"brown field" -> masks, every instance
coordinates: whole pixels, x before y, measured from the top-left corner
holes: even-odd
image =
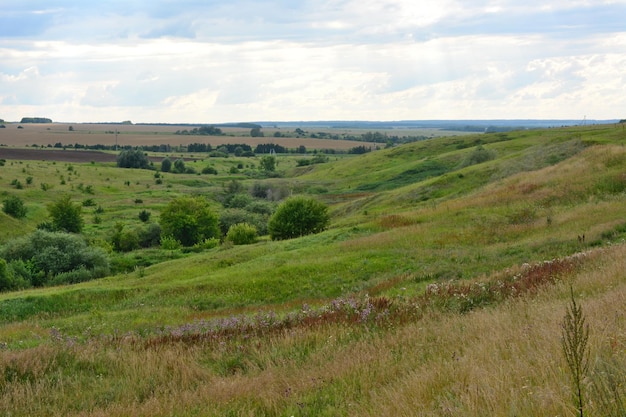
[[[375,146],[375,144],[355,141],[323,139],[297,138],[254,137],[244,136],[250,131],[242,128],[221,128],[227,136],[199,136],[175,135],[176,131],[185,129],[190,130],[198,126],[182,125],[167,125],[163,126],[149,125],[78,124],[63,123],[41,124],[28,124],[8,123],[5,128],[0,129],[0,144],[12,147],[19,147],[36,145],[43,146],[58,144],[68,145],[79,144],[89,146],[100,144],[110,146],[116,145],[116,136],[113,132],[117,130],[117,144],[121,146],[128,145],[132,146],[168,144],[172,146],[186,145],[193,143],[208,143],[215,147],[224,144],[248,144],[254,148],[259,144],[275,143],[291,149],[303,145],[308,149],[324,149],[347,150],[357,146]],[[75,131],[68,131],[71,125]],[[22,125],[22,129],[17,128]]]

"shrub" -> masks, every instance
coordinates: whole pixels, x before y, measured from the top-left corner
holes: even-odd
[[[244,208],[249,212],[269,216],[273,214],[275,207],[274,203],[264,201],[254,200]]]
[[[3,212],[10,216],[15,218],[20,219],[26,216],[27,211],[25,206],[23,200],[16,196],[8,196],[3,202]]]
[[[240,223],[247,223],[254,226],[256,228],[259,235],[266,235],[268,230],[267,221],[267,217],[256,213],[252,213],[242,209],[228,209],[221,212],[219,220],[219,227],[223,236],[226,236],[231,226]]]
[[[205,239],[201,242],[198,243],[193,247],[199,250],[207,250],[212,249],[219,246],[220,242],[220,240],[216,238],[208,238],[210,239]]]
[[[213,175],[217,175],[218,173],[218,172],[215,168],[211,166],[206,166],[208,167],[204,167],[201,172],[204,174],[209,175],[209,174]]]
[[[171,170],[172,164],[171,160],[167,157],[163,159],[161,163],[161,171],[164,172],[170,172]]]
[[[106,274],[109,267],[109,261],[103,249],[89,247],[84,239],[80,236],[66,233],[39,230],[27,236],[13,240],[0,248],[0,257],[10,262],[15,261],[22,261],[26,266],[31,283],[36,286],[44,284],[50,278],[62,273],[69,272],[79,268],[84,268],[91,271],[97,270],[101,274]]]
[[[81,233],[84,223],[81,213],[82,209],[81,205],[76,205],[71,202],[71,197],[68,195],[60,197],[57,201],[48,205],[48,211],[52,219],[52,224],[55,230],[64,231],[71,233]]]
[[[232,194],[227,196],[224,202],[224,206],[228,208],[243,208],[252,203],[252,198],[249,194],[243,193],[238,193],[236,194]]]
[[[156,223],[151,223],[144,228],[139,231],[139,243],[141,247],[146,248],[150,247],[159,246],[161,239],[161,227]]]
[[[232,225],[229,229],[226,236],[226,240],[231,242],[235,245],[243,245],[255,243],[257,240],[257,231],[255,227],[247,223],[237,223],[239,224]]]
[[[151,215],[151,213],[150,212],[146,210],[142,210],[139,214],[138,216],[140,220],[141,221],[145,223],[146,222],[150,219]]]
[[[0,291],[9,291],[14,289],[13,280],[13,275],[9,269],[8,269],[6,261],[4,259],[0,259]]]
[[[218,217],[213,213],[207,200],[199,197],[180,197],[171,201],[162,211],[160,217],[162,230],[165,235],[170,236],[177,240],[184,246],[191,246],[205,239],[220,236],[220,231],[218,225]]]
[[[280,205],[270,219],[268,225],[268,229],[272,240],[283,240],[320,232],[324,230],[328,225],[330,221],[327,206],[320,202],[312,198],[306,197],[291,197]]]
[[[167,250],[177,250],[181,248],[182,246],[180,241],[171,236],[162,236],[160,242],[161,248]]]
[[[482,163],[494,159],[496,155],[494,152],[486,149],[481,145],[478,145],[466,158],[461,165],[464,167]]]
[[[82,266],[74,270],[68,272],[60,273],[50,280],[49,284],[52,285],[73,284],[88,281],[93,278],[93,273]]]
[[[180,173],[184,173],[185,171],[185,163],[183,159],[177,159],[174,163],[174,172]]]

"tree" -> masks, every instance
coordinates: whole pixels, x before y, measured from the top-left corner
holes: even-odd
[[[180,197],[171,201],[162,211],[160,215],[160,222],[163,236],[170,236],[179,241],[185,246],[191,246],[206,239],[213,238],[219,238],[220,234],[217,215],[213,213],[207,200],[200,197]]]
[[[177,159],[174,163],[174,172],[180,173],[184,173],[185,171],[185,163],[183,159]]]
[[[8,196],[3,202],[3,212],[10,216],[15,218],[20,219],[26,216],[26,208],[24,204],[23,200],[16,196]]]
[[[276,168],[276,158],[272,156],[263,156],[260,161],[260,165],[261,169],[267,172],[274,172]]]
[[[138,168],[145,169],[150,167],[150,161],[146,154],[140,149],[126,149],[121,152],[117,157],[116,161],[118,167],[125,168]]]
[[[269,220],[268,229],[272,240],[279,240],[288,239],[321,232],[328,226],[330,219],[327,206],[310,197],[297,196],[289,198],[278,207],[276,211]]]
[[[171,170],[172,164],[171,160],[167,157],[163,159],[161,163],[161,171],[164,172],[170,172]]]
[[[250,134],[251,137],[263,137],[264,135],[265,134],[261,131],[261,127],[255,127],[251,129]]]
[[[82,216],[82,209],[81,205],[72,203],[70,195],[64,195],[54,202],[48,205],[48,210],[49,214],[52,218],[52,225],[55,230],[63,231],[71,233],[81,233],[84,223]]]

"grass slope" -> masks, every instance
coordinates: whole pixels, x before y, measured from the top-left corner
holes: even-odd
[[[171,260],[128,273],[78,285],[0,294],[0,396],[1,412],[16,415],[346,415],[571,415],[574,409],[564,364],[560,358],[559,330],[570,283],[582,301],[592,332],[595,379],[605,366],[626,366],[623,306],[626,302],[622,242],[626,228],[626,151],[621,144],[626,137],[621,126],[598,126],[436,139],[302,169],[287,167],[296,176],[282,180],[297,190],[326,189],[319,197],[332,204],[333,226],[319,235],[279,242],[262,241],[252,246],[224,247]],[[218,192],[220,183],[191,187],[176,177],[176,187],[156,186],[150,172],[136,172],[130,185],[124,183],[126,173],[113,167],[84,165],[71,174],[73,185],[80,179],[95,185],[95,199],[107,205],[103,216],[131,219],[136,209],[129,189],[155,210],[176,193]],[[492,298],[464,290],[463,283],[501,282],[501,277],[516,278],[524,266],[592,250],[577,269],[543,269],[550,282],[521,297],[498,295],[497,286],[488,286]],[[199,339],[178,337],[195,331],[199,323],[220,323],[216,334]],[[467,164],[478,145],[491,152],[492,159],[478,164]],[[244,320],[242,314],[257,317],[252,326],[243,328],[211,320]],[[4,183],[20,174],[18,163],[0,168]],[[348,315],[345,320],[328,319],[339,299]],[[26,187],[33,195],[32,206],[43,207],[47,195]],[[36,177],[47,168],[43,162],[26,166]],[[362,319],[370,307],[381,307],[375,320]],[[32,224],[44,215],[38,208],[25,223]],[[425,306],[416,301],[426,293],[435,301]],[[602,403],[597,397],[586,406],[599,412]],[[284,323],[276,331],[262,330],[274,323]],[[319,307],[321,316],[307,315]],[[0,217],[3,227],[13,220]]]

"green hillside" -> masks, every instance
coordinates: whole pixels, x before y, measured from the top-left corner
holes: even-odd
[[[124,170],[110,165],[7,161],[0,169],[0,193],[19,196],[27,202],[28,214],[22,221],[0,213],[0,243],[31,232],[46,219],[46,205],[65,192],[84,204],[85,234],[93,245],[105,247],[116,222],[141,227],[137,212],[148,209],[156,221],[159,212],[174,196],[199,194],[213,198],[216,211],[227,186],[235,179],[247,189],[260,184],[286,194],[309,194],[329,205],[332,220],[328,231],[282,242],[262,238],[255,245],[225,245],[198,251],[147,249],[112,255],[119,274],[79,284],[0,293],[0,415],[124,416],[261,415],[416,415],[449,416],[575,415],[569,377],[560,346],[561,324],[571,284],[590,324],[593,362],[587,383],[586,407],[598,415],[625,415],[604,411],[625,400],[626,335],[624,331],[626,206],[626,133],[621,125],[599,125],[430,139],[356,156],[333,157],[327,163],[298,167],[293,156],[277,160],[283,178],[257,179],[239,173],[225,174],[237,161],[210,161],[222,175],[165,174],[157,184],[153,170]],[[15,178],[25,183],[28,176],[33,183],[17,190],[11,183]],[[200,172],[207,161],[189,163]],[[46,192],[41,182],[55,185]]]

